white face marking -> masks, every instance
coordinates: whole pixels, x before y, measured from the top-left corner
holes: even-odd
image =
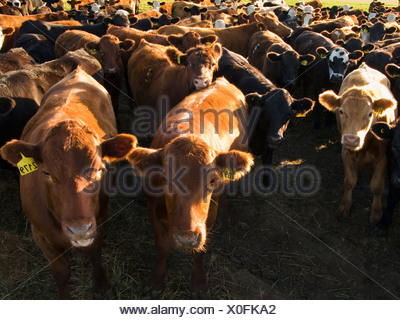
[[[364,29],[361,29],[360,34],[362,41],[363,39],[364,44],[369,44],[370,42],[370,35],[369,31],[366,31],[365,33]]]
[[[17,7],[21,7],[21,4],[19,0],[13,0],[12,3],[12,5]]]
[[[396,15],[394,13],[390,13],[387,17],[387,21],[389,22],[393,22],[396,21]]]
[[[304,27],[309,26],[310,22],[311,22],[313,17],[312,14],[308,13],[306,15],[305,13],[303,20],[303,24],[302,26]]]
[[[303,10],[304,13],[312,13],[314,12],[314,8],[312,6],[308,5],[304,7]]]
[[[342,59],[343,64],[344,63],[348,63],[349,61],[349,57],[347,53],[344,49],[340,48],[336,48],[331,54],[329,58],[329,59],[332,63],[334,60],[334,58]]]
[[[160,9],[160,4],[158,0],[154,0],[156,1],[153,1],[153,9],[159,11]]]
[[[255,6],[253,5],[249,5],[247,9],[247,15],[249,15],[255,11]]]
[[[288,12],[288,16],[292,17],[292,18],[296,16],[297,14],[297,12],[295,8],[290,8]]]
[[[345,11],[349,11],[350,9],[350,5],[346,4],[344,5],[343,6],[343,10]]]
[[[369,21],[375,18],[377,14],[376,12],[370,12],[368,16],[368,21]]]
[[[126,10],[120,9],[116,11],[116,15],[122,15],[128,17],[129,15],[129,14]]]
[[[225,20],[219,19],[215,22],[214,27],[215,28],[221,29],[226,28],[226,25],[224,21]]]

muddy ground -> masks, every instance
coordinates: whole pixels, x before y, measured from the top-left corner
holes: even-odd
[[[304,181],[304,188],[310,187],[312,182],[318,182],[319,188],[313,195],[304,196],[295,187],[295,180],[287,185],[294,193],[290,195],[284,193],[281,178],[275,193],[269,194],[254,194],[246,195],[240,192],[226,197],[211,235],[205,262],[211,289],[211,299],[394,299],[400,296],[399,270],[400,266],[400,225],[396,210],[393,224],[386,238],[376,238],[369,223],[369,208],[373,198],[368,186],[371,171],[363,173],[354,192],[351,216],[342,220],[337,211],[343,190],[343,166],[341,158],[341,147],[336,127],[325,129],[318,133],[312,131],[312,117],[295,119],[286,133],[284,143],[274,155],[274,165],[279,176],[282,167],[291,168],[293,178],[300,168],[314,167],[319,176],[318,180]],[[18,186],[10,172],[0,171],[0,298],[11,299],[52,299],[56,297],[56,287],[46,260],[32,238],[29,222],[18,210]],[[130,197],[119,195],[110,198],[110,218],[104,240],[103,258],[112,286],[115,299],[146,299],[143,289],[150,273],[154,258],[152,229],[146,214],[146,201],[141,194]],[[161,299],[190,299],[191,258],[183,252],[173,252],[169,257],[167,278]],[[92,299],[90,265],[79,251],[67,254],[71,257],[72,273],[70,284],[72,296],[77,299]],[[128,132],[132,118],[132,112],[127,99],[122,97],[123,106],[121,115],[124,131]]]

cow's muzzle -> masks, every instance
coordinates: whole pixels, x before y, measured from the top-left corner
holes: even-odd
[[[277,149],[281,144],[283,139],[278,135],[274,135],[272,136],[268,136],[268,144],[269,148],[273,149]]]
[[[94,231],[95,227],[93,223],[89,223],[89,224],[77,226],[67,225],[65,228],[65,232],[69,238],[73,246],[78,247],[86,247],[92,244],[94,240]]]
[[[201,90],[208,87],[210,84],[210,80],[208,79],[201,78],[197,78],[193,80],[193,88],[196,90]]]
[[[342,138],[342,144],[346,147],[350,149],[355,149],[359,148],[360,144],[360,137],[356,135],[344,135]]]
[[[175,244],[177,248],[188,249],[195,249],[199,247],[201,242],[201,233],[197,232],[188,231],[184,232],[175,233],[173,237],[174,239]]]
[[[343,80],[343,75],[339,73],[333,73],[330,77],[330,81],[334,83],[341,83]]]

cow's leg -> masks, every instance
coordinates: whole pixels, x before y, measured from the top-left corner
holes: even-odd
[[[66,254],[66,250],[61,248],[57,248],[48,243],[44,237],[40,236],[39,232],[32,226],[32,230],[33,236],[36,242],[46,257],[50,264],[51,270],[57,286],[58,292],[57,299],[71,299],[68,282],[69,282],[71,271],[69,260]]]
[[[97,228],[96,229],[96,236],[94,242],[89,246],[82,249],[90,258],[92,269],[92,275],[93,287],[96,299],[103,299],[105,294],[106,298],[111,298],[111,285],[107,278],[107,274],[105,269],[102,264],[101,252],[103,235],[106,222],[108,218],[108,205],[109,197],[101,193],[99,197],[99,204],[100,210],[97,218],[96,219]]]
[[[265,166],[270,166],[272,165],[273,149],[267,148],[267,149],[263,155],[262,153],[261,159],[262,165]],[[268,187],[269,189],[270,179],[268,174],[264,174],[262,179],[264,187]]]
[[[389,189],[388,201],[386,209],[383,213],[382,218],[378,224],[376,232],[378,236],[382,236],[385,235],[388,229],[392,222],[393,214],[395,207],[398,203],[400,200],[400,188],[397,187],[391,183]]]
[[[374,170],[370,185],[371,190],[373,194],[373,200],[371,208],[370,218],[370,222],[375,224],[381,220],[382,216],[382,204],[381,200],[384,187],[385,178],[386,172],[386,166],[387,164],[386,157],[382,157],[374,166]]]
[[[352,158],[352,154],[347,150],[343,149],[342,154],[345,172],[344,187],[344,195],[342,199],[339,207],[339,211],[343,213],[345,216],[349,216],[350,210],[352,203],[352,192],[357,182],[357,166]]]
[[[154,266],[152,270],[150,280],[148,284],[149,288],[152,292],[152,297],[155,298],[159,296],[162,290],[164,281],[166,274],[166,262],[167,256],[170,250],[170,242],[169,235],[167,227],[163,225],[159,218],[159,213],[162,212],[166,213],[165,203],[164,198],[158,198],[148,199],[148,212],[153,228],[155,236],[156,257]]]
[[[192,298],[199,299],[202,295],[206,294],[209,289],[207,277],[203,262],[203,258],[206,251],[206,250],[193,252],[193,264],[191,282],[192,280]],[[217,214],[218,208],[218,195],[217,197],[213,197],[211,201],[206,224],[207,228],[207,237],[215,222]]]

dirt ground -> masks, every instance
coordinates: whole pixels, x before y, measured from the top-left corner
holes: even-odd
[[[393,224],[386,239],[376,237],[368,221],[372,195],[368,186],[371,172],[364,172],[354,193],[351,217],[342,220],[337,211],[343,190],[343,169],[339,136],[336,127],[325,129],[318,133],[312,131],[312,117],[294,119],[291,127],[287,130],[284,143],[274,154],[274,165],[279,176],[283,167],[292,169],[287,187],[293,191],[292,195],[285,194],[282,179],[278,178],[276,192],[267,194],[244,194],[240,190],[235,194],[228,195],[223,203],[210,238],[205,262],[211,289],[211,299],[395,299],[400,297],[399,271],[400,267],[400,226],[396,211]],[[46,260],[32,238],[29,222],[18,208],[19,199],[17,182],[8,171],[0,171],[0,299],[55,299],[56,287]],[[141,195],[129,197],[118,195],[110,199],[110,218],[104,240],[103,258],[113,289],[114,299],[147,299],[142,290],[149,276],[154,257],[152,229],[146,212],[146,199]],[[167,265],[167,277],[161,299],[190,299],[191,258],[183,252],[173,252],[169,257]],[[76,299],[93,299],[89,262],[79,251],[67,254],[71,257],[72,273],[70,284],[72,296]],[[318,174],[318,180],[303,181],[303,187],[307,188],[314,182],[320,186],[313,195],[305,196],[294,187],[300,168],[313,168]],[[129,132],[132,119],[132,113],[127,99],[122,97],[122,111],[120,118],[125,132]],[[249,180],[254,180],[254,170]]]

